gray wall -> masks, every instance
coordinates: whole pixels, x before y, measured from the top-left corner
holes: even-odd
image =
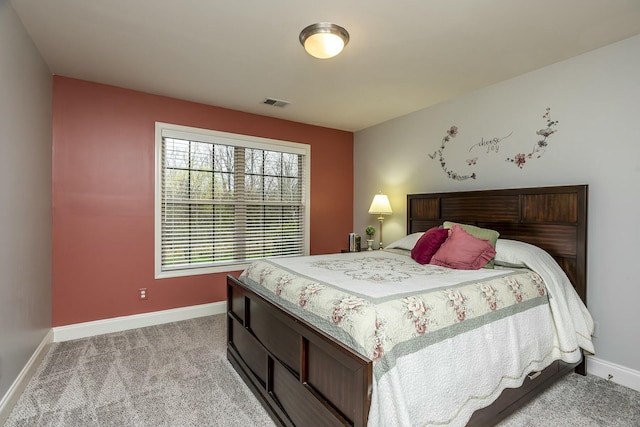
[[[51,206],[52,76],[9,2],[0,0],[0,238],[0,401],[5,395],[51,327]]]
[[[354,230],[362,235],[367,224],[377,225],[376,217],[366,214],[375,192],[381,190],[389,194],[394,214],[384,221],[384,239],[387,243],[404,235],[406,194],[411,193],[574,184],[589,184],[588,271],[588,306],[598,325],[598,338],[594,339],[596,358],[634,370],[640,371],[640,344],[636,331],[640,285],[637,272],[640,236],[640,122],[640,35],[602,48],[359,132],[355,136]],[[547,126],[543,116],[547,107],[551,107],[551,117],[559,121],[542,157],[529,159],[522,169],[505,160],[518,153],[529,153],[540,138],[535,132]],[[476,172],[478,178],[462,181],[452,180],[445,175],[438,161],[428,157],[439,148],[443,137],[452,125],[458,126],[459,134],[447,143],[445,150],[447,165],[460,173]],[[481,141],[504,137],[513,132],[497,146],[498,152],[473,146]],[[467,161],[477,157],[476,166],[468,166]]]

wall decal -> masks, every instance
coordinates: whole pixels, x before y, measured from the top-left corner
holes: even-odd
[[[547,145],[548,145],[547,138],[558,131],[551,128],[557,125],[559,121],[552,121],[550,113],[550,108],[546,108],[546,112],[543,116],[547,123],[547,127],[543,129],[538,130],[536,134],[544,137],[535,144],[531,152],[527,154],[521,153],[516,154],[513,158],[507,158],[506,161],[513,163],[521,169],[522,169],[526,162],[526,159],[532,159],[535,154],[537,154],[536,158],[540,158],[545,153]]]
[[[440,149],[436,151],[433,155],[429,154],[430,159],[434,159],[438,156],[440,163],[441,167],[448,177],[452,179],[461,181],[469,179],[476,179],[476,174],[474,173],[467,175],[459,174],[456,172],[451,170],[446,167],[446,161],[444,155],[444,151],[446,143],[450,141],[451,138],[455,138],[458,133],[458,127],[454,125],[455,126],[451,126],[447,133],[443,138],[441,144]],[[475,160],[473,159],[467,161],[469,166],[475,165],[477,158]]]
[[[464,174],[459,173],[452,170],[447,167],[444,152],[446,143],[457,136],[458,132],[458,126],[451,126],[446,135],[443,137],[440,149],[436,151],[433,155],[429,154],[430,159],[438,157],[441,167],[448,177],[455,180],[461,181],[469,179],[476,179],[477,177],[476,173]],[[498,154],[500,147],[500,143],[507,138],[511,136],[514,133],[512,132],[503,137],[495,137],[488,139],[481,137],[480,141],[469,148],[469,153],[475,148],[486,148],[486,154],[493,152]],[[477,156],[472,158],[466,159],[467,166],[472,167],[478,163],[479,157]]]
[[[506,139],[514,133],[512,132],[507,135],[501,138],[497,137],[487,140],[486,141],[483,137],[479,143],[473,145],[469,150],[470,151],[477,147],[482,148],[486,148],[486,154],[492,152],[499,153],[500,144],[504,139]]]
[[[550,108],[547,108],[545,113],[542,117],[546,120],[547,124],[546,128],[538,130],[536,134],[543,137],[534,146],[531,152],[527,154],[521,153],[516,154],[513,158],[509,157],[505,160],[512,163],[522,169],[527,159],[539,158],[543,155],[548,144],[547,138],[557,131],[554,127],[559,123],[551,119]],[[453,125],[447,131],[441,142],[440,148],[432,154],[428,154],[431,159],[438,159],[441,167],[448,177],[455,180],[462,181],[469,179],[477,179],[476,172],[466,173],[459,173],[447,167],[447,162],[444,155],[446,144],[458,135],[458,127]],[[475,149],[483,149],[484,152],[475,157],[466,159],[466,166],[471,167],[477,166],[481,154],[497,154],[500,150],[501,143],[508,138],[513,135],[512,131],[503,137],[495,137],[487,139],[481,137],[478,143],[471,145],[468,151],[471,152]]]

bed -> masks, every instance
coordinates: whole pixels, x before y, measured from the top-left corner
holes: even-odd
[[[228,343],[227,352],[228,359],[276,422],[281,425],[316,425],[320,426],[341,425],[366,426],[372,415],[379,425],[381,409],[374,399],[383,392],[373,392],[379,385],[379,363],[374,367],[375,354],[345,343],[346,339],[334,337],[329,329],[315,325],[308,319],[250,283],[228,275],[227,282]],[[407,195],[407,235],[425,231],[449,221],[497,230],[501,240],[529,243],[546,251],[566,274],[580,299],[586,304],[587,185],[421,194]],[[584,375],[586,371],[583,357],[566,362],[557,357],[522,378],[514,378],[514,382],[497,397],[491,396],[487,406],[461,418],[467,425],[492,425],[520,407],[563,375],[573,370]],[[376,254],[343,254],[361,261]],[[450,425],[460,424],[460,419],[453,419]],[[476,382],[471,374],[468,382]]]

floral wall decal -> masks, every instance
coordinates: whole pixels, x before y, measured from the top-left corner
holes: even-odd
[[[458,173],[447,168],[444,153],[446,143],[457,136],[458,132],[458,127],[454,125],[450,127],[446,134],[443,138],[441,144],[440,149],[436,151],[433,155],[429,154],[429,156],[432,160],[438,157],[441,167],[448,177],[455,180],[461,181],[469,179],[476,179],[476,174],[474,173],[466,175]],[[468,161],[469,166],[474,165],[476,160],[472,159]]]
[[[516,154],[513,158],[507,158],[506,161],[513,163],[521,169],[522,169],[525,164],[527,159],[533,159],[535,154],[536,158],[540,158],[545,152],[548,145],[547,138],[558,131],[552,128],[557,125],[559,121],[551,119],[550,108],[546,108],[546,112],[542,117],[546,120],[547,124],[546,128],[538,130],[535,134],[542,136],[542,139],[537,141],[531,152],[527,154],[521,153]]]
[[[540,158],[545,152],[548,145],[548,138],[557,131],[554,127],[559,123],[551,119],[550,108],[547,108],[543,117],[547,123],[546,128],[538,130],[536,134],[542,137],[534,146],[531,152],[527,154],[519,153],[513,157],[509,157],[505,160],[512,163],[522,169],[527,159]],[[440,148],[432,154],[428,154],[430,158],[435,160],[437,158],[443,171],[446,173],[449,178],[460,181],[477,178],[476,172],[466,173],[460,173],[451,169],[448,165],[444,154],[447,144],[451,142],[458,134],[459,130],[458,126],[453,125],[447,131],[441,142]],[[480,154],[497,154],[500,150],[500,144],[506,139],[513,135],[513,131],[504,136],[486,139],[482,136],[479,142],[470,146],[469,153],[476,148],[486,149],[486,152]],[[466,167],[475,167],[479,161],[479,156],[466,159]]]

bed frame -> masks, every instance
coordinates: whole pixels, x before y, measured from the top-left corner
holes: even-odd
[[[371,397],[372,362],[296,316],[287,312],[248,289],[235,277],[227,276],[228,337],[227,356],[231,363],[277,424],[285,426],[366,426]],[[541,247],[552,255],[567,274],[582,299],[586,301],[587,185],[421,194],[407,195],[407,234],[422,231],[441,224],[446,220],[499,230],[501,238],[525,241]],[[557,361],[541,371],[532,373],[519,389],[508,389],[490,406],[475,412],[468,425],[493,425],[523,405],[562,376],[574,369],[583,376],[586,372],[584,362],[572,365]]]

